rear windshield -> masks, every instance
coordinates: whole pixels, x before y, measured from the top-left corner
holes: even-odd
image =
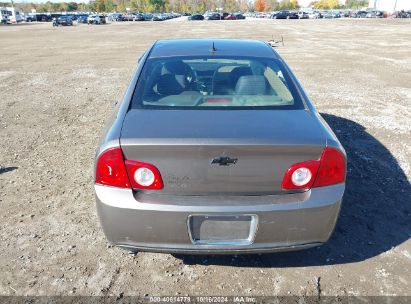
[[[287,72],[279,61],[274,59],[250,57],[232,58],[211,56],[198,58],[188,57],[179,57],[148,59],[145,64],[135,90],[131,106],[133,108],[178,108],[201,109],[220,108],[238,109],[261,108],[292,109],[302,109],[303,105],[294,85]]]

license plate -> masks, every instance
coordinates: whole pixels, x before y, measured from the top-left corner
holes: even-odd
[[[189,235],[193,244],[206,245],[248,245],[252,243],[257,229],[257,215],[191,215],[188,220]]]

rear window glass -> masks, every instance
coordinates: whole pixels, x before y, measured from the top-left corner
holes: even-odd
[[[188,57],[179,57],[148,59],[144,66],[134,93],[131,108],[185,108],[194,109],[227,108],[231,109],[240,108],[267,108],[290,109],[302,109],[303,105],[292,81],[280,61],[272,59],[250,57],[232,58],[211,56],[198,58]]]

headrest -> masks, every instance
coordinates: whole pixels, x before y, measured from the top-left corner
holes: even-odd
[[[251,68],[246,66],[241,66],[233,69],[230,74],[231,74],[231,79],[230,81],[233,88],[235,87],[238,81],[241,76],[252,75],[253,75]]]
[[[235,67],[231,72],[232,76],[237,80],[239,79],[239,77],[247,75],[251,75],[253,74],[251,68],[246,66]]]
[[[157,92],[162,95],[177,95],[183,92],[184,88],[182,84],[178,81],[174,75],[170,74],[160,75],[156,84],[157,86]]]
[[[180,60],[175,60],[171,61],[167,61],[164,65],[165,70],[171,74],[178,75],[189,75],[193,72],[192,71],[189,65]]]
[[[263,95],[267,93],[267,85],[265,77],[262,75],[248,75],[246,76],[241,76],[237,82],[235,89],[236,94],[247,95]]]

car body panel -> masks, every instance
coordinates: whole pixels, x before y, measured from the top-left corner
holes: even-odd
[[[320,245],[328,240],[334,228],[341,204],[341,198],[344,191],[344,184],[313,189],[304,193],[290,195],[223,197],[194,196],[183,199],[179,196],[162,199],[158,197],[149,198],[136,196],[131,189],[125,189],[111,188],[99,185],[95,186],[98,213],[105,233],[110,243],[130,250],[141,251],[175,252],[184,253],[208,253],[221,254],[269,252],[302,249]],[[193,214],[221,215],[255,214],[258,218],[258,226],[254,241],[251,245],[204,245],[193,244],[188,233],[187,223],[188,217]]]

